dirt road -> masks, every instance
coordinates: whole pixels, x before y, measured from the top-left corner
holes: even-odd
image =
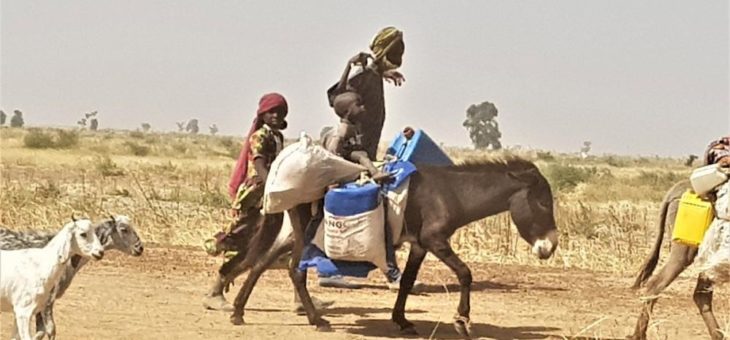
[[[332,322],[334,333],[319,333],[306,323],[306,318],[290,312],[293,295],[286,273],[280,270],[266,272],[253,294],[246,315],[246,326],[234,326],[229,323],[227,313],[203,310],[200,301],[220,260],[210,258],[198,251],[164,248],[151,248],[139,259],[111,253],[102,261],[88,265],[76,278],[74,284],[56,306],[56,320],[59,328],[58,339],[235,339],[369,339],[400,338],[390,319],[390,311],[396,295],[386,290],[381,277],[375,270],[367,282],[371,287],[351,291],[318,287],[310,274],[310,288],[315,296],[338,301],[325,315]],[[636,293],[628,289],[631,279],[628,275],[620,277],[586,271],[490,264],[471,264],[474,280],[472,298],[473,336],[486,339],[558,339],[575,337],[607,339],[622,338],[631,332],[639,306]],[[444,265],[427,261],[418,279],[427,284],[427,294],[409,297],[406,315],[415,323],[422,338],[459,339],[451,324],[458,302],[456,278]],[[658,305],[650,337],[656,339],[707,339],[705,328],[691,300],[691,278],[680,278]],[[721,324],[728,324],[727,299],[719,292],[716,307]],[[8,339],[12,324],[9,313],[4,313],[0,325],[1,339]],[[234,289],[239,290],[240,279]]]

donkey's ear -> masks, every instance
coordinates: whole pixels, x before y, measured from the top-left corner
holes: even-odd
[[[524,170],[512,171],[508,172],[508,176],[513,179],[525,184],[530,185],[534,184],[537,180],[537,171],[534,167],[530,169]]]

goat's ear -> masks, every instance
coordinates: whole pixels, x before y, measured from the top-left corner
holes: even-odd
[[[74,232],[75,228],[75,224],[65,230],[64,231],[65,235],[64,236],[65,239],[62,246],[59,250],[58,257],[60,263],[66,263],[70,259],[71,255],[71,251],[72,243],[75,242]]]
[[[527,185],[532,185],[536,183],[537,179],[537,169],[531,168],[532,169],[513,171],[508,172],[509,177]]]

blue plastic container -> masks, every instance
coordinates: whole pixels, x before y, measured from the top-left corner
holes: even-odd
[[[377,206],[379,202],[379,186],[375,184],[371,183],[360,186],[354,183],[349,183],[344,186],[339,188],[331,189],[325,194],[325,210],[329,213],[338,216],[350,216],[374,210]]]
[[[408,141],[401,132],[396,136],[386,153],[390,155],[394,155],[397,159],[410,162],[416,165],[422,164],[435,165],[453,165],[452,161],[445,153],[426,133],[419,129],[415,131],[414,136]]]

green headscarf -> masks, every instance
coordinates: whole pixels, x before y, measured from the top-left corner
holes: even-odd
[[[379,31],[374,37],[370,45],[370,48],[373,53],[375,60],[381,64],[386,70],[395,69],[402,65],[402,58],[405,48],[403,40],[403,33],[394,27],[390,26]]]

